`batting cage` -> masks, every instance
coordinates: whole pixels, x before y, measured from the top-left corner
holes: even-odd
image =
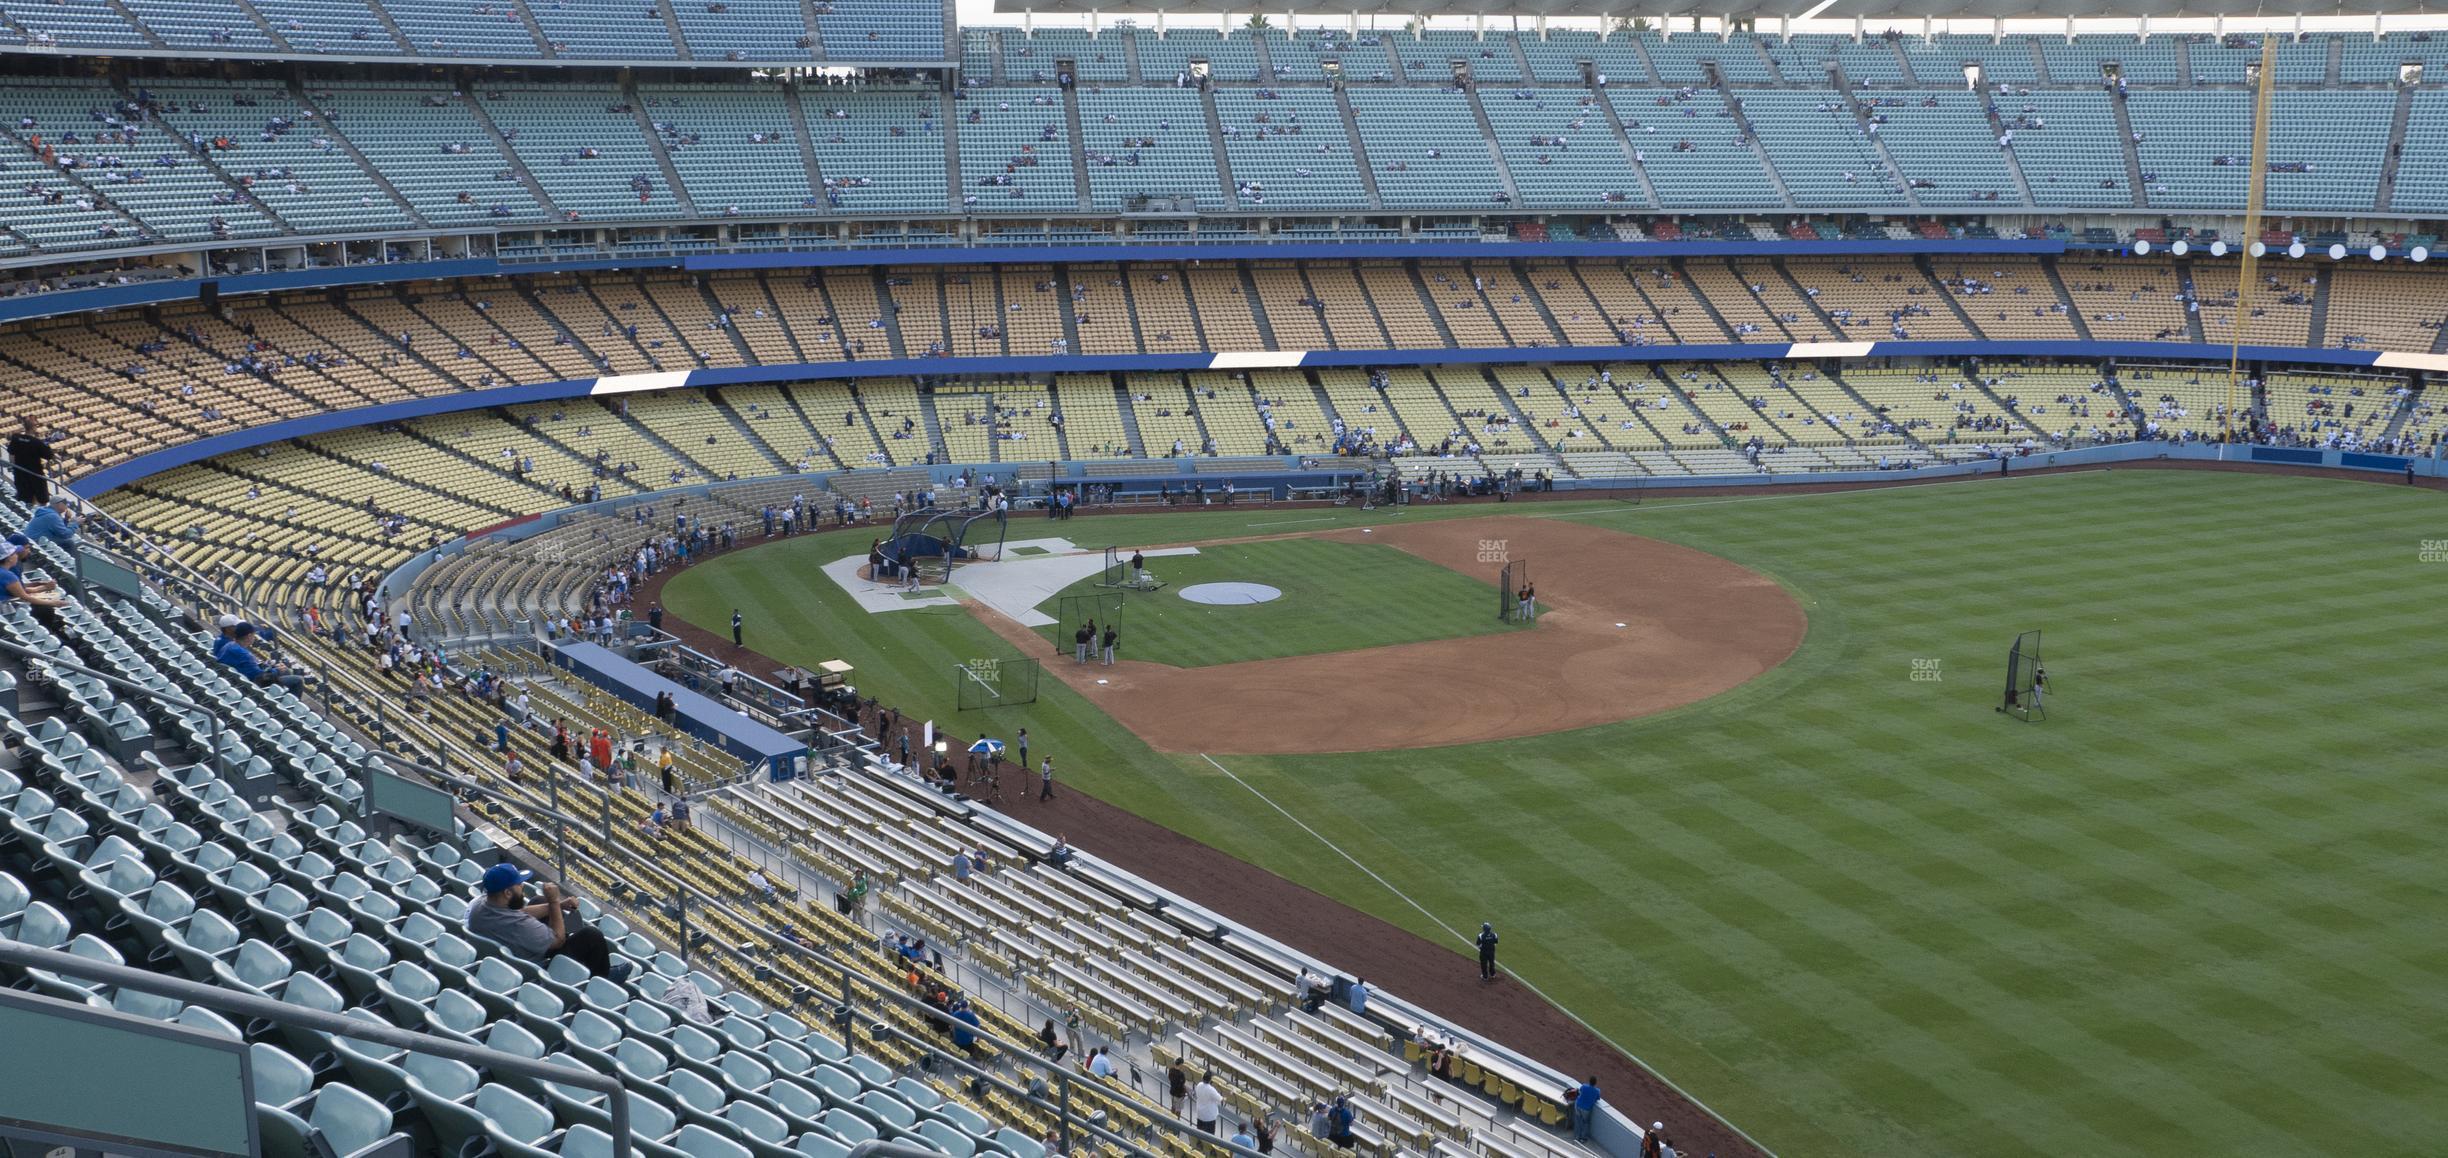
[[[1524,559],[1510,559],[1501,568],[1497,593],[1499,608],[1498,618],[1500,622],[1527,622],[1535,617],[1535,601],[1521,598],[1522,592],[1532,586],[1530,563]]]
[[[2010,649],[2006,684],[1999,710],[2027,721],[2045,719],[2046,678],[2041,659],[2041,632],[2036,630],[2019,634]]]
[[[980,658],[956,665],[954,674],[958,710],[963,711],[1029,704],[1037,699],[1041,662],[1034,659],[1008,658]]]
[[[1152,571],[1134,570],[1128,562],[1136,551],[1126,552],[1115,546],[1109,546],[1105,551],[1105,558],[1098,586],[1110,589],[1152,591],[1162,587],[1163,583],[1155,577]]]
[[[1084,624],[1093,623],[1097,631],[1099,646],[1103,630],[1109,625],[1120,626],[1127,597],[1121,591],[1090,594],[1064,595],[1058,601],[1058,620],[1050,629],[1054,637],[1054,651],[1059,655],[1069,655],[1074,651],[1076,630]]]

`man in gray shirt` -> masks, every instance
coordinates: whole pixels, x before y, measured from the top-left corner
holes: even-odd
[[[533,876],[506,862],[488,868],[481,882],[485,896],[467,910],[466,927],[470,933],[500,943],[519,955],[539,961],[563,954],[585,966],[592,975],[622,982],[631,972],[630,962],[612,958],[610,943],[601,931],[574,918],[578,900],[561,896],[557,884],[541,885],[541,901],[529,904],[524,886]]]

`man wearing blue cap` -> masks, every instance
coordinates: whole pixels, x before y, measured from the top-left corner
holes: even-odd
[[[224,641],[216,644],[213,653],[214,658],[251,682],[263,686],[279,685],[293,693],[302,690],[303,678],[283,667],[264,665],[251,648],[256,638],[256,630],[253,625],[242,622],[227,630]]]
[[[54,582],[25,579],[21,573],[24,558],[30,553],[30,542],[22,535],[10,535],[8,544],[0,547],[0,602],[20,601],[26,604],[38,620],[57,632],[63,626],[56,609],[65,601]]]
[[[70,502],[66,497],[55,498],[47,505],[37,508],[23,529],[23,534],[31,539],[50,539],[64,547],[74,545],[79,524],[70,515]]]
[[[506,861],[489,868],[482,877],[483,898],[467,910],[466,927],[469,932],[502,944],[518,954],[537,961],[565,955],[586,967],[591,975],[621,982],[631,973],[630,962],[613,960],[609,941],[599,929],[578,922],[572,915],[579,904],[575,898],[562,897],[556,884],[541,885],[541,902],[529,904],[524,886],[533,876]]]

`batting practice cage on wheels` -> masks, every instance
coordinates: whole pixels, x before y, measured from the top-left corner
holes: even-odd
[[[1504,563],[1500,573],[1498,589],[1499,622],[1514,622],[1528,619],[1530,612],[1523,606],[1519,596],[1520,592],[1531,584],[1528,560],[1515,559]]]
[[[1051,627],[1055,652],[1059,655],[1071,655],[1075,644],[1075,634],[1082,625],[1093,623],[1099,636],[1092,646],[1101,646],[1103,630],[1109,625],[1119,625],[1127,597],[1119,592],[1067,595],[1060,598],[1058,606],[1059,621]]]
[[[957,709],[963,711],[1029,704],[1036,701],[1041,664],[1037,659],[1007,658],[976,658],[955,666]]]
[[[2000,710],[2028,721],[2045,718],[2045,676],[2041,663],[2041,632],[2036,630],[2019,634],[2010,649],[2007,679]]]

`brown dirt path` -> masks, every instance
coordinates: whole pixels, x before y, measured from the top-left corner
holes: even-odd
[[[1528,561],[1543,613],[1531,630],[1194,668],[1125,660],[1111,667],[1052,659],[1046,668],[1161,751],[1223,754],[1282,754],[1422,748],[1538,735],[1654,714],[1726,691],[1778,665],[1800,645],[1806,626],[1800,605],[1774,581],[1718,557],[1674,544],[1558,520],[1496,515],[1316,533],[1316,538],[1393,547],[1489,583],[1491,616],[1503,557]],[[1046,646],[1042,637],[973,601],[966,606],[1008,640],[1033,652]]]

